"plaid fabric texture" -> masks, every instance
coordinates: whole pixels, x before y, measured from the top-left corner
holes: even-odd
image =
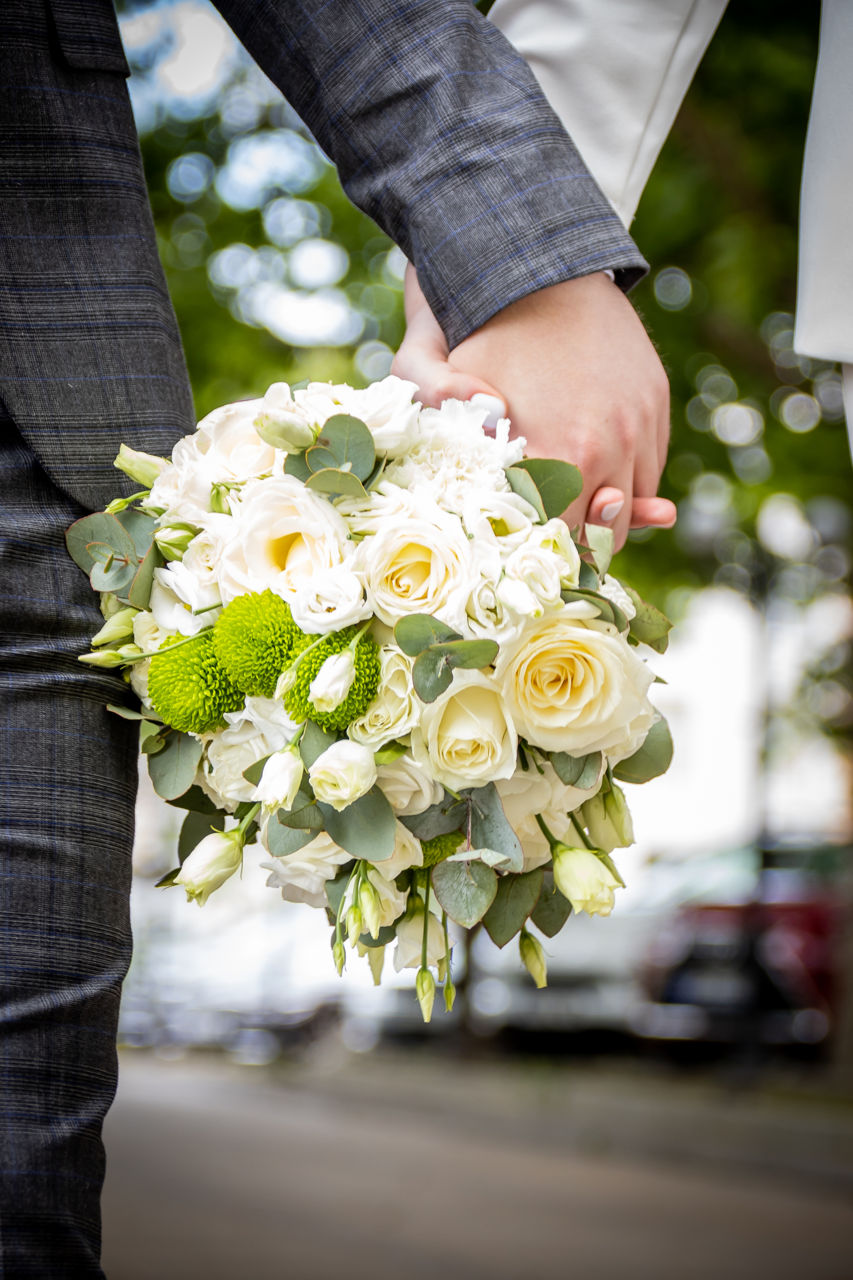
[[[64,528],[84,510],[56,490],[0,405],[0,1276],[2,1280],[101,1277],[99,1197],[105,1168],[100,1129],[116,1087],[115,1035],[121,984],[130,958],[129,896],[136,750],[134,726],[105,711],[104,703],[126,698],[121,678],[82,666],[76,659],[101,621],[95,594],[64,550]]]

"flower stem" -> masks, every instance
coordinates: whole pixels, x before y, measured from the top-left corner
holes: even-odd
[[[424,918],[422,939],[421,960],[421,965],[422,969],[428,969],[428,942],[430,894],[431,890],[431,882],[429,877],[426,882],[424,904]]]
[[[556,838],[550,830],[544,820],[541,814],[535,814],[535,819],[537,823],[547,840],[552,851],[558,842]]]
[[[586,849],[593,851],[595,850],[595,846],[590,842],[585,832],[575,818],[573,814],[569,814],[570,821]]]
[[[242,820],[236,829],[243,839],[249,827],[256,817],[261,807],[261,803],[255,803]]]

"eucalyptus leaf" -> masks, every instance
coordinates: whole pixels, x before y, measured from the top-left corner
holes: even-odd
[[[480,861],[460,862],[446,860],[434,867],[432,873],[432,883],[439,902],[450,918],[463,927],[470,928],[483,918],[494,900],[497,892],[498,878],[493,870]]]
[[[220,831],[224,830],[225,814],[221,813],[210,815],[189,811],[184,820],[181,828],[178,844],[178,860],[182,864],[195,847],[213,830]]]
[[[155,887],[167,887],[173,885],[175,882],[176,878],[180,873],[181,868],[180,867],[172,869],[168,872],[155,883]]]
[[[542,499],[535,482],[527,470],[517,466],[510,466],[505,472],[508,481],[513,492],[525,499],[534,508],[543,524],[548,519]]]
[[[94,564],[89,576],[92,589],[99,592],[121,592],[131,584],[136,573],[136,561],[127,564],[115,558],[109,568],[99,563]]]
[[[664,653],[668,646],[668,638],[672,625],[668,618],[654,606],[643,600],[634,589],[624,584],[623,585],[636,610],[636,615],[630,622],[630,637],[639,643],[644,643],[659,653]]]
[[[196,739],[187,734],[173,733],[162,751],[148,758],[148,769],[155,791],[164,799],[171,800],[183,795],[193,783],[202,754],[202,744]]]
[[[353,864],[348,864],[339,870],[335,877],[326,881],[325,886],[326,897],[331,911],[336,916],[349,883]]]
[[[444,799],[437,804],[431,806],[421,814],[401,816],[401,821],[418,839],[426,840],[467,827],[469,804],[465,801],[459,801],[446,792]]]
[[[133,541],[117,517],[103,512],[98,512],[83,517],[72,524],[67,531],[65,537],[67,549],[72,558],[85,573],[90,573],[95,563],[88,549],[90,543],[104,543],[111,547],[117,556],[128,561],[137,559]]]
[[[615,766],[613,770],[613,776],[621,781],[638,784],[646,782],[664,773],[670,765],[673,754],[673,742],[666,718],[661,717],[650,729],[638,751]]]
[[[212,799],[197,785],[193,785],[178,797],[167,802],[174,807],[189,810],[204,814],[214,814],[218,812],[218,808]]]
[[[325,732],[312,720],[306,722],[299,743],[299,751],[304,764],[307,770],[337,739],[336,735]]]
[[[489,666],[495,661],[499,651],[498,643],[489,639],[475,639],[469,640],[459,639],[432,645],[429,650],[430,653],[441,654],[452,668],[479,669]]]
[[[544,873],[541,867],[527,873],[503,876],[499,879],[496,896],[493,903],[483,918],[483,924],[495,944],[502,948],[519,932],[538,902],[544,881]]]
[[[396,819],[387,798],[378,786],[374,786],[371,790],[340,811],[324,804],[319,805],[325,821],[325,828],[332,840],[355,857],[374,863],[384,861],[392,856],[396,842]]]
[[[428,614],[417,613],[409,615],[400,619],[395,626],[394,631],[395,642],[407,656],[416,657],[424,650],[434,645],[463,639],[459,633],[438,619]]]
[[[358,940],[362,946],[370,948],[376,948],[388,945],[396,938],[397,928],[397,921],[389,925],[380,927],[377,938],[373,938],[371,934],[366,932],[361,935]]]
[[[366,498],[367,493],[360,479],[351,472],[329,467],[312,473],[306,482],[306,487],[325,496],[338,496],[354,498]]]
[[[155,519],[144,512],[134,508],[129,507],[118,513],[115,517],[132,539],[137,558],[141,561],[145,558],[152,543],[156,525]]]
[[[584,600],[591,604],[598,610],[599,616],[603,621],[614,624],[622,632],[627,632],[629,625],[627,617],[621,609],[598,591],[586,590],[578,588],[567,588],[560,593],[564,602],[569,603],[575,600]]]
[[[578,585],[581,590],[598,592],[600,587],[600,580],[593,565],[581,560]]]
[[[607,574],[614,552],[614,535],[613,530],[605,526],[592,524],[586,524],[584,530],[584,540],[591,553],[596,569],[602,578]]]
[[[365,423],[351,415],[337,414],[326,420],[317,438],[317,445],[325,447],[335,460],[334,465],[341,467],[349,463],[353,474],[361,480],[366,480],[370,475],[376,460],[375,444],[371,433]]]
[[[431,647],[420,653],[416,659],[412,671],[412,679],[415,691],[423,702],[430,703],[434,701],[449,688],[453,677],[453,668],[447,656],[439,651],[437,647]]]
[[[284,470],[286,475],[293,476],[305,484],[312,474],[306,462],[304,452],[299,453],[288,453],[285,461]]]
[[[108,569],[112,564],[116,557],[115,550],[107,544],[102,542],[94,542],[89,544],[88,549],[94,563]]]
[[[171,731],[168,727],[151,721],[144,720],[140,723],[139,732],[139,749],[142,754],[152,755],[164,749],[168,741]]]
[[[588,789],[594,786],[601,774],[603,757],[601,752],[595,752],[577,757],[565,753],[555,752],[550,754],[550,761],[557,775],[564,784],[582,789]]]
[[[125,707],[117,704],[107,703],[106,710],[126,720],[134,720],[138,721],[142,720],[149,721],[156,723],[159,728],[163,726],[156,716],[151,715],[132,708]]]
[[[583,484],[580,470],[574,465],[558,459],[548,459],[532,458],[520,460],[512,470],[517,468],[527,472],[534,482],[547,518],[560,517],[566,509],[582,492]]]
[[[555,885],[552,871],[549,869],[544,872],[543,884],[539,899],[530,917],[533,923],[546,937],[553,937],[561,930],[571,914],[572,910],[570,902],[566,899]]]
[[[374,761],[377,767],[394,763],[405,755],[408,749],[406,745],[396,740],[392,740],[374,752]]]
[[[140,564],[132,580],[127,596],[129,603],[136,608],[143,610],[148,608],[154,579],[154,570],[164,564],[164,559],[156,543],[152,542]]]
[[[517,835],[505,815],[498,791],[493,782],[484,787],[478,788],[470,793],[472,807],[470,830],[472,848],[495,850],[505,861],[506,868],[519,873],[523,866],[523,851]]]
[[[316,838],[316,830],[292,828],[272,820],[268,825],[266,838],[270,853],[275,857],[284,857],[298,851]]]
[[[260,781],[265,765],[271,757],[267,754],[255,762],[243,771],[243,777],[247,781],[256,786]]]
[[[292,829],[305,830],[310,830],[315,833],[325,829],[325,820],[322,812],[304,780],[298,791],[292,807],[288,810],[282,808],[277,811],[275,816],[278,823]]]

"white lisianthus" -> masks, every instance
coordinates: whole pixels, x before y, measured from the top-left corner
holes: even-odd
[[[328,880],[334,879],[340,867],[351,860],[351,855],[341,849],[324,831],[303,848],[292,854],[260,865],[271,872],[266,884],[270,887],[279,888],[283,899],[292,902],[305,903],[316,908],[324,908],[328,905],[325,887]],[[260,841],[266,847],[266,825],[261,828]]]
[[[403,653],[396,645],[389,643],[380,648],[380,678],[377,694],[361,717],[352,722],[347,731],[350,738],[365,745],[376,748],[392,739],[406,736],[416,724],[419,716],[419,705],[412,683],[413,660]]]
[[[411,734],[412,754],[419,765],[438,781],[452,790],[481,785],[512,776],[515,769],[518,738],[509,711],[498,683],[481,672],[456,670],[449,689],[433,702],[423,707],[420,723]]]
[[[355,676],[355,660],[353,650],[347,647],[343,652],[330,655],[324,662],[309,686],[309,699],[318,713],[332,712],[345,700],[352,686]]]
[[[340,630],[370,617],[371,611],[365,597],[364,584],[348,563],[339,563],[327,569],[320,569],[300,584],[299,591],[290,601],[292,616],[299,628],[308,634],[322,634]]]
[[[432,805],[440,802],[444,793],[442,785],[427,774],[411,755],[407,754],[391,763],[379,766],[377,773],[377,781],[395,813],[399,815],[410,816],[422,813]]]
[[[615,888],[620,887],[618,881],[603,862],[590,850],[558,844],[553,851],[554,879],[558,889],[571,904],[574,911],[595,915],[607,916],[611,913],[615,899]]]
[[[604,578],[599,589],[601,594],[613,603],[622,611],[629,622],[636,616],[636,607],[627,592],[619,581],[614,577],[608,574]]]
[[[646,697],[654,675],[613,627],[594,620],[595,608],[579,600],[537,620],[528,621],[517,643],[502,647],[496,663],[496,679],[506,699],[519,734],[538,747],[580,755],[603,749],[613,761],[632,754],[658,716]]]
[[[572,538],[568,527],[562,518],[552,518],[541,525],[533,526],[528,541],[529,545],[537,547],[541,550],[556,555],[560,562],[560,578],[563,586],[572,587],[578,584],[581,564],[580,553]]]
[[[525,586],[536,599],[539,613],[547,609],[553,609],[561,605],[562,575],[565,569],[565,561],[554,552],[540,546],[531,538],[508,557],[505,568],[506,576],[498,585],[498,594],[513,608],[512,601],[507,599],[504,593],[509,583]]]
[[[169,636],[176,633],[164,629],[159,625],[150,611],[140,611],[133,618],[133,641],[144,653],[151,654],[155,653]],[[151,706],[148,696],[148,673],[151,661],[146,659],[132,664],[129,669],[131,687],[146,710],[150,710]]]
[[[309,767],[309,779],[317,800],[331,805],[334,809],[341,811],[372,788],[378,778],[372,750],[347,739],[342,739],[329,746]]]
[[[263,697],[247,697],[243,709],[225,714],[226,728],[208,737],[199,777],[199,785],[221,807],[232,812],[240,802],[255,800],[256,787],[243,776],[245,770],[262,758],[279,750],[292,739],[296,727],[287,715],[281,702]]]
[[[377,453],[390,455],[407,453],[416,436],[420,404],[411,402],[418,386],[392,375],[363,389],[355,389],[345,385],[311,383],[303,390],[298,390],[293,394],[297,403],[310,419],[320,425],[331,416],[342,413],[352,415],[365,423],[372,435]]]
[[[122,442],[117,456],[114,461],[114,465],[132,479],[146,488],[150,488],[170,463],[167,459],[141,451],[133,450]]]
[[[194,635],[212,625],[218,615],[219,596],[219,590],[217,582],[200,580],[184,562],[171,562],[168,567],[155,569],[150,598],[150,609],[158,626],[165,632],[172,634]]]
[[[267,761],[255,792],[254,799],[270,810],[291,809],[303,777],[304,769],[303,763],[297,752],[288,749],[271,754]]]
[[[425,907],[418,899],[414,905],[414,913],[397,924],[394,958],[394,968],[398,972],[408,968],[420,969],[421,965]],[[427,928],[427,965],[437,965],[446,955],[444,931],[440,921],[431,908]]]
[[[357,566],[363,573],[369,602],[374,613],[392,627],[400,618],[413,613],[428,613],[455,627],[462,628],[466,620],[466,602],[479,577],[470,544],[458,519],[446,515],[436,507],[422,517],[412,517],[404,523],[384,525],[376,534],[364,539],[357,550]]]
[[[370,930],[372,936],[377,938],[380,928],[393,924],[406,910],[408,891],[402,892],[398,890],[391,877],[386,874],[387,863],[382,863],[375,866],[367,866],[367,878],[378,896],[378,909],[372,922],[373,926]]]
[[[526,542],[538,517],[535,508],[519,495],[511,491],[497,492],[491,489],[474,488],[465,495],[461,512],[463,523],[468,533],[480,546],[493,545],[501,556],[507,556]]]
[[[293,398],[288,384],[282,381],[271,385],[262,399],[255,421],[255,428],[261,430],[273,428],[282,442],[280,447],[292,452],[302,451],[314,443],[317,432],[308,420],[305,413]]]
[[[254,482],[244,488],[235,516],[232,538],[223,548],[218,567],[220,589],[224,604],[249,591],[260,592],[268,587],[289,602],[309,583],[315,573],[327,570],[341,563],[347,553],[347,527],[330,502],[310,491],[295,477],[284,477]]]
[[[184,861],[173,883],[181,885],[185,889],[188,901],[195,901],[202,907],[211,894],[238,870],[242,861],[242,838],[235,832],[213,832],[201,840]]]
[[[598,794],[584,803],[582,810],[582,819],[592,842],[599,849],[608,853],[618,847],[625,847],[634,843],[634,833],[631,815],[623,792],[615,783],[611,783],[609,790],[600,790]]]
[[[545,611],[542,601],[526,582],[516,577],[505,577],[497,584],[496,594],[504,609],[513,614],[520,620],[542,617]]]
[[[467,629],[472,637],[494,639],[500,646],[517,640],[523,628],[524,614],[508,607],[498,594],[497,585],[498,576],[482,576],[476,584],[466,604]],[[533,598],[534,609],[537,603]]]

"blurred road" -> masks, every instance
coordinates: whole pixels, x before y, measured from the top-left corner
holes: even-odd
[[[541,1110],[526,1127],[523,1100],[484,1083],[477,1108],[432,1110],[417,1103],[418,1070],[412,1076],[412,1107],[400,1106],[400,1079],[385,1098],[380,1073],[369,1091],[335,1090],[321,1071],[278,1082],[266,1072],[214,1062],[166,1063],[135,1053],[123,1059],[119,1098],[107,1124],[108,1174],[104,1200],[104,1265],[109,1280],[408,1280],[618,1280],[848,1280],[853,1274],[853,1200],[847,1190],[804,1179],[788,1182],[699,1163],[670,1167],[631,1155],[597,1155],[566,1149],[543,1127]],[[451,1079],[455,1063],[447,1061],[436,1068]],[[466,1065],[468,1091],[477,1093],[477,1082]],[[363,1058],[358,1071],[370,1077],[370,1059]]]

